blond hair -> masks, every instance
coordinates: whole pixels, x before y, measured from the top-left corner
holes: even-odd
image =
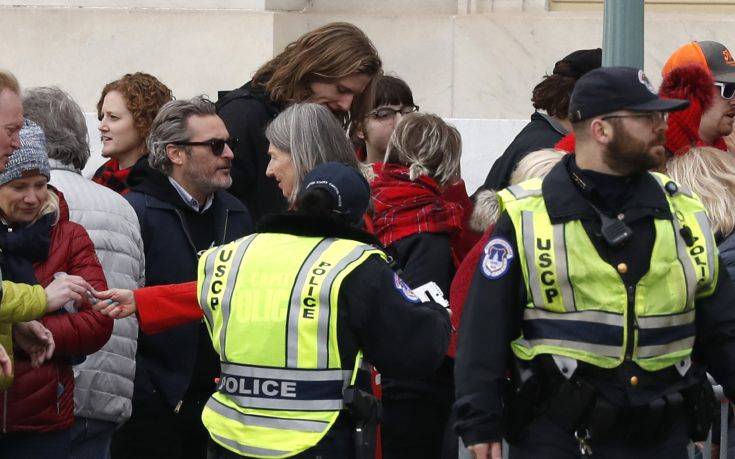
[[[19,83],[16,77],[11,73],[7,71],[0,69],[0,92],[1,92],[7,89],[16,94],[20,96],[21,92]]]
[[[532,178],[544,178],[551,170],[564,156],[566,152],[552,148],[548,148],[535,151],[528,154],[520,161],[512,173],[510,179],[510,185],[517,184]]]
[[[686,154],[671,158],[666,165],[669,176],[678,183],[689,188],[700,198],[711,221],[713,231],[723,236],[730,234],[735,228],[735,158],[732,154],[713,147],[693,147]]]
[[[401,164],[409,168],[409,177],[413,182],[423,175],[433,178],[442,186],[459,177],[460,173],[460,164],[462,143],[460,134],[454,126],[448,124],[436,115],[425,113],[412,113],[402,118],[392,134],[387,147],[385,162]]]
[[[59,205],[59,199],[55,192],[47,188],[47,197],[46,201],[39,211],[39,212],[35,219],[31,222],[34,223],[47,214],[56,213],[52,223],[52,226],[57,224],[59,220],[60,216]]]
[[[511,186],[533,178],[544,178],[551,170],[563,157],[566,153],[564,151],[550,148],[532,152],[526,155],[518,164],[512,173],[510,179]],[[475,205],[470,220],[470,226],[474,231],[483,232],[490,226],[495,224],[500,216],[500,208],[496,190],[484,190],[476,194]]]

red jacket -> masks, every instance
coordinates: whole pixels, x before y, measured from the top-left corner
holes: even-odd
[[[53,358],[37,369],[32,369],[27,355],[16,348],[14,385],[2,394],[4,400],[0,404],[0,418],[2,422],[2,432],[49,432],[70,428],[74,422],[74,377],[69,357],[89,355],[100,349],[111,336],[113,321],[84,304],[77,313],[50,314],[40,320],[53,334],[56,348]],[[35,275],[40,285],[47,286],[53,279],[54,273],[62,272],[83,277],[96,289],[107,289],[104,274],[96,255],[93,244],[84,228],[70,221],[68,208],[62,194],[58,193],[60,203],[60,221],[51,229],[51,242],[48,260],[35,265]]]
[[[455,331],[450,338],[450,342],[447,354],[454,358],[456,353],[458,335],[460,331],[460,324],[464,301],[465,301],[480,259],[483,255],[485,247],[493,230],[491,225],[468,253],[458,268],[452,281],[450,289],[449,298],[450,307],[452,312],[451,317],[452,326]]]

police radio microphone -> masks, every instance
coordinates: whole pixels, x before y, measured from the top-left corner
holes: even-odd
[[[588,203],[598,216],[601,222],[601,233],[606,243],[612,247],[618,247],[622,245],[632,237],[633,233],[632,229],[620,219],[616,218],[612,218],[605,215],[595,206],[589,202]]]

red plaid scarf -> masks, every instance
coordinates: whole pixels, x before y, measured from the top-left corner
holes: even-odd
[[[110,159],[96,171],[92,178],[93,181],[101,185],[105,186],[122,195],[126,194],[129,190],[127,183],[127,179],[132,167],[124,169],[119,169],[119,163],[117,159]]]
[[[463,211],[462,206],[444,199],[436,181],[426,176],[421,176],[415,181],[410,181],[408,167],[394,164],[385,164],[381,167],[373,167],[377,174],[371,185],[374,210],[373,221],[376,236],[386,246],[403,238],[419,233],[445,233],[455,237],[461,232]]]

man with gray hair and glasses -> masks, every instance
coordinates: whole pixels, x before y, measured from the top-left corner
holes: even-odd
[[[163,106],[154,120],[147,142],[149,151],[148,165],[134,169],[128,180],[131,190],[125,197],[133,207],[139,219],[146,259],[145,276],[148,286],[193,281],[197,278],[198,252],[235,240],[252,232],[252,222],[247,210],[239,200],[225,191],[232,184],[230,173],[233,157],[231,146],[234,142],[211,102],[202,96],[188,100],[172,101]],[[201,458],[206,456],[206,448],[209,437],[199,418],[204,404],[215,389],[215,379],[219,374],[219,358],[211,347],[208,332],[202,322],[183,325],[155,335],[139,334],[139,341],[132,418],[113,436],[112,457],[131,458]]]
[[[138,288],[144,285],[144,264],[143,245],[137,216],[125,199],[117,193],[82,176],[81,172],[90,156],[86,123],[81,108],[67,93],[55,87],[37,87],[25,91],[23,101],[25,116],[39,125],[46,135],[52,185],[62,192],[69,207],[70,219],[82,225],[90,235],[109,286],[120,288]],[[112,336],[101,350],[87,357],[84,362],[74,367],[75,384],[74,393],[76,422],[72,432],[71,459],[110,458],[110,445],[114,431],[131,416],[138,327],[135,318],[115,322]]]

